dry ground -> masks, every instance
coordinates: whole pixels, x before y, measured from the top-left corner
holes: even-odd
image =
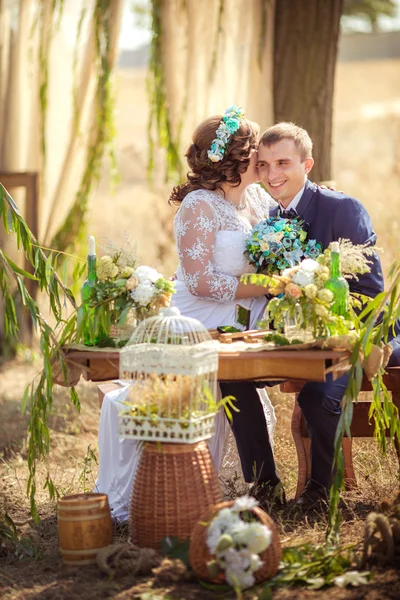
[[[27,475],[25,438],[27,417],[21,415],[18,402],[26,383],[30,381],[40,367],[40,361],[28,354],[0,368],[0,449],[1,511],[5,510],[18,524],[18,537],[20,541],[13,554],[8,546],[0,547],[0,599],[5,600],[35,599],[62,600],[105,598],[152,600],[167,598],[192,600],[222,597],[214,592],[209,592],[195,583],[169,585],[159,584],[152,578],[136,578],[125,571],[113,579],[105,577],[96,567],[67,568],[62,564],[58,549],[56,507],[39,484],[37,497],[41,522],[38,528],[29,521],[29,506],[25,494]],[[78,386],[81,403],[80,415],[71,406],[65,389],[59,387],[54,394],[54,411],[50,418],[52,447],[48,463],[39,468],[39,482],[43,482],[48,469],[51,473],[61,495],[93,490],[97,468],[95,463],[99,410],[95,385],[82,381]],[[385,496],[391,496],[397,484],[398,462],[392,450],[386,458],[381,457],[373,440],[355,440],[354,458],[359,482],[358,491],[344,493],[345,506],[342,513],[341,539],[343,543],[361,544],[365,516],[377,506],[377,501]],[[290,395],[280,394],[274,387],[270,393],[277,412],[276,451],[278,467],[289,498],[294,496],[297,474],[295,449],[290,434],[290,419],[293,400]],[[306,541],[316,544],[323,543],[327,521],[322,513],[315,518],[301,519],[289,508],[284,511],[271,513],[278,525],[280,536],[284,546],[291,546]],[[377,600],[398,598],[400,594],[400,582],[396,569],[376,570],[373,582],[361,589],[345,590],[331,588],[323,592],[327,598],[365,598]],[[230,443],[220,476],[222,488],[226,495],[245,491],[246,485],[237,475],[240,471],[235,451]],[[320,597],[322,592],[299,589],[274,590],[273,598],[280,599],[300,598],[304,600]],[[115,540],[127,540],[127,527],[115,527]],[[247,598],[258,598],[253,592],[248,592]]]
[[[368,208],[378,235],[378,244],[384,248],[383,261],[386,270],[398,256],[400,197],[400,60],[339,64],[336,83],[333,158],[333,175],[338,187],[359,198]],[[90,230],[100,241],[103,235],[115,240],[127,228],[138,245],[138,255],[142,262],[162,268],[167,276],[175,269],[176,257],[171,235],[171,211],[166,202],[170,188],[161,186],[161,172],[156,173],[157,191],[149,190],[145,176],[146,154],[146,109],[144,72],[120,72],[118,80],[117,150],[122,182],[114,195],[109,192],[107,172],[94,199],[89,219]],[[153,600],[170,597],[185,600],[219,597],[194,584],[159,588],[153,579],[135,581],[130,573],[112,580],[105,578],[94,567],[71,571],[63,567],[58,551],[55,504],[49,501],[47,492],[38,486],[37,500],[42,521],[38,529],[30,523],[17,527],[22,540],[32,540],[21,547],[31,557],[19,558],[0,545],[0,596],[2,600],[33,599],[38,600],[107,598]],[[43,481],[48,468],[61,494],[93,489],[97,469],[91,450],[96,451],[99,411],[95,386],[82,381],[78,386],[82,407],[79,416],[72,406],[64,389],[55,390],[54,411],[50,418],[52,447],[48,463],[40,466],[39,480]],[[30,351],[18,359],[0,367],[0,510],[5,510],[20,523],[30,516],[25,492],[27,479],[26,456],[26,418],[21,415],[20,407],[23,389],[41,366]],[[381,458],[373,440],[355,440],[354,457],[359,484],[358,491],[344,495],[345,503],[341,533],[343,542],[360,543],[365,516],[383,496],[391,495],[398,484],[398,465],[392,451],[387,458]],[[321,592],[285,589],[274,592],[274,599],[320,598],[384,600],[400,598],[400,584],[397,570],[376,571],[374,581],[366,587],[353,590],[328,589]],[[291,398],[272,389],[271,394],[277,413],[276,453],[279,470],[289,497],[293,498],[296,482],[296,465],[295,450],[290,435]],[[320,543],[324,538],[326,519],[298,521],[288,511],[274,514],[285,547],[304,540]],[[229,455],[221,476],[227,493],[238,469],[236,458]],[[126,539],[126,530],[118,529],[116,535]]]

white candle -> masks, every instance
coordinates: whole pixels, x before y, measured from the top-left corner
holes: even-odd
[[[90,256],[94,256],[96,255],[95,246],[95,240],[94,236],[88,236],[88,255]]]

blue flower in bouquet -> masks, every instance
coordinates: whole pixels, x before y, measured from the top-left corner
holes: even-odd
[[[300,218],[288,219],[276,215],[276,217],[270,217],[256,225],[247,238],[244,253],[257,273],[262,273],[268,275],[279,273],[285,269],[297,265],[305,258],[316,258],[322,251],[322,246],[314,240],[307,240],[307,232],[302,228],[303,222]]]
[[[314,259],[318,257],[322,250],[321,245],[316,242],[316,240],[309,240],[306,245],[306,247],[304,251],[304,256],[307,258],[312,258]]]

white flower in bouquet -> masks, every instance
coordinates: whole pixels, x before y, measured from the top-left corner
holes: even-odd
[[[304,293],[306,297],[310,299],[314,299],[317,295],[318,289],[316,285],[314,284],[307,284],[304,288]]]
[[[253,522],[249,524],[249,531],[247,535],[247,540],[246,544],[249,551],[252,553],[257,555],[262,552],[270,545],[272,538],[272,533],[269,527],[258,522]]]
[[[255,498],[247,496],[243,496],[236,499],[231,509],[233,511],[239,512],[253,509],[256,505],[257,507],[259,503]]]
[[[149,283],[154,283],[163,276],[155,269],[151,267],[145,266],[144,265],[137,268],[134,273],[137,278],[138,278],[140,283],[151,282]]]
[[[220,510],[218,514],[212,522],[217,525],[223,530],[227,529],[238,523],[241,520],[238,514],[237,514],[229,508],[225,508]]]
[[[127,279],[131,277],[135,271],[133,267],[128,266],[124,266],[126,267],[122,268],[120,274],[122,278],[126,278]]]
[[[317,262],[312,259],[306,259],[300,263],[300,267],[292,277],[292,281],[302,287],[304,287],[309,284],[314,284],[314,279],[315,273],[319,270],[320,266]]]
[[[108,255],[103,255],[99,260],[97,266],[97,278],[101,281],[111,280],[118,276],[119,270],[117,265],[113,261],[112,257]]]
[[[329,304],[333,299],[334,297],[332,291],[328,289],[322,289],[317,292],[317,296],[320,300]]]
[[[252,520],[251,510],[259,503],[252,498],[245,496],[236,500],[232,507],[221,509],[212,521],[208,528],[206,542],[211,554],[215,557],[216,563],[225,574],[226,581],[234,588],[245,589],[252,586],[255,582],[254,572],[262,566],[262,560],[259,555],[272,543],[272,533],[270,528],[256,520]],[[242,514],[247,512],[247,518]]]
[[[156,289],[154,285],[148,281],[143,281],[145,282],[139,284],[131,293],[131,297],[138,305],[143,307],[147,306],[152,300],[156,292]]]
[[[317,304],[315,307],[315,314],[325,319],[326,319],[329,317],[330,313],[328,309],[324,306],[320,305]]]
[[[263,562],[258,554],[252,553],[254,554],[251,554],[250,564],[250,568],[252,572],[257,571],[262,566]]]
[[[232,532],[232,536],[236,544],[242,546],[246,546],[251,553],[259,554],[268,547],[271,542],[271,530],[266,526],[257,522],[253,522],[249,523],[244,523],[245,527],[236,529]]]
[[[226,566],[231,569],[236,571],[239,570],[245,570],[249,568],[251,561],[251,553],[247,549],[243,549],[239,550],[233,548],[229,548],[221,555],[221,559],[225,562]]]
[[[245,589],[253,586],[255,582],[255,579],[251,572],[239,571],[232,570],[227,568],[225,572],[226,579],[229,585],[235,588],[239,587],[241,589]]]

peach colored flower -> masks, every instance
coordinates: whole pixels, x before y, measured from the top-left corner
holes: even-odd
[[[126,289],[130,291],[131,291],[135,290],[139,283],[139,282],[138,278],[132,275],[127,281],[126,284]]]
[[[286,286],[285,291],[286,295],[292,298],[296,299],[302,296],[302,292],[301,287],[293,283],[290,283]]]

